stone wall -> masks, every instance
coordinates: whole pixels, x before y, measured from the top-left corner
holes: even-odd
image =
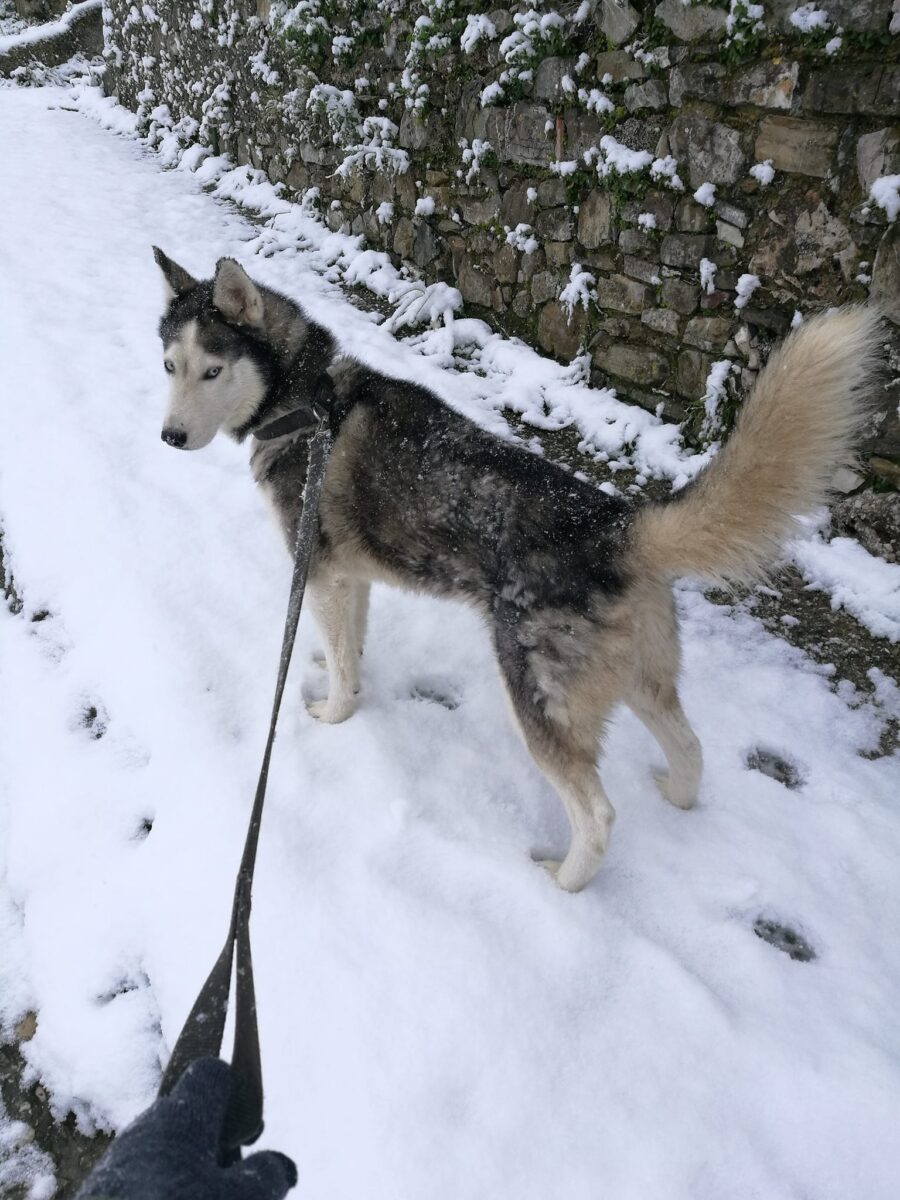
[[[30,19],[47,20],[64,12],[67,6],[67,0],[15,0],[15,10],[19,16]]]
[[[900,223],[869,197],[874,181],[900,172],[900,0],[821,0],[815,7],[770,0],[759,13],[738,0],[710,4],[609,2],[496,9],[463,0],[304,0],[302,4],[249,0],[158,0],[151,6],[106,0],[104,11],[108,87],[138,112],[151,138],[171,130],[264,170],[292,194],[317,188],[322,215],[331,228],[359,234],[425,279],[454,282],[470,311],[564,359],[587,349],[595,382],[612,384],[626,398],[685,423],[689,436],[711,436],[751,384],[770,343],[787,331],[795,315],[876,295],[896,328],[900,323]],[[882,484],[898,486],[900,445],[896,389],[887,393],[868,450],[871,469]],[[709,422],[702,402],[714,364],[725,361],[718,414]]]
[[[82,0],[73,7],[67,7],[65,0],[17,0],[17,10],[24,16],[37,15],[38,23],[25,29],[25,39],[13,37],[5,46],[0,43],[0,76],[10,76],[23,82],[29,77],[39,81],[47,77],[44,68],[56,67],[67,63],[78,55],[85,59],[92,59],[101,54],[104,47],[101,20],[101,8],[99,0]],[[36,64],[38,69],[36,74],[32,71]]]

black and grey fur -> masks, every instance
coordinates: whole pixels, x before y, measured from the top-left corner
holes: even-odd
[[[156,249],[170,301],[159,328],[173,388],[162,435],[172,445],[192,450],[207,444],[220,428],[240,440],[310,400],[325,370],[334,384],[336,437],[323,486],[319,542],[310,577],[310,599],[325,640],[330,694],[309,708],[321,721],[343,722],[356,708],[370,582],[377,580],[471,603],[486,619],[514,717],[533,758],[560,794],[572,827],[572,841],[563,861],[545,863],[564,889],[579,890],[593,877],[605,850],[614,813],[597,775],[596,760],[604,724],[616,702],[625,701],[653,732],[668,758],[669,772],[658,779],[663,795],[680,808],[694,805],[702,768],[700,746],[681,709],[676,690],[680,651],[670,583],[679,573],[734,578],[753,574],[790,527],[791,514],[816,504],[830,472],[845,454],[862,406],[853,403],[870,365],[874,317],[853,309],[816,338],[827,322],[812,323],[762,378],[744,423],[714,466],[674,504],[639,507],[604,494],[551,463],[491,436],[418,385],[391,379],[335,352],[333,338],[289,299],[254,283],[234,260],[222,259],[212,281],[198,282]],[[309,435],[298,431],[270,441],[253,440],[251,467],[292,545],[305,479]],[[823,395],[835,410],[844,402],[844,423],[835,435],[801,439],[798,428],[810,413],[822,422]],[[792,474],[803,477],[792,493],[781,481]],[[789,429],[777,426],[787,408]]]

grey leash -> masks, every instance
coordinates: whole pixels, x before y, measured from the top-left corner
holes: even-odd
[[[201,1057],[219,1057],[230,995],[233,962],[236,956],[234,1041],[232,1059],[232,1089],[222,1134],[221,1155],[223,1164],[240,1158],[240,1147],[256,1141],[263,1129],[263,1088],[249,927],[254,869],[272,748],[318,528],[318,512],[322,483],[332,440],[328,419],[322,412],[327,402],[321,392],[317,396],[318,419],[310,446],[308,470],[301,517],[296,538],[292,581],[270,724],[249,825],[235,887],[231,917],[226,941],[181,1031],[160,1084],[159,1095],[168,1095],[190,1063]]]

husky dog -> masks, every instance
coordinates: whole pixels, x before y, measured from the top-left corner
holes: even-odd
[[[595,769],[601,735],[615,704],[624,701],[654,734],[669,764],[657,779],[664,798],[681,809],[695,804],[702,767],[701,748],[678,699],[679,646],[671,583],[685,574],[720,582],[752,580],[773,560],[799,515],[821,503],[837,465],[846,461],[865,413],[865,389],[876,359],[878,314],[857,307],[809,320],[772,356],[725,447],[697,479],[669,502],[637,504],[602,492],[555,465],[486,433],[421,386],[385,376],[337,354],[334,339],[293,301],[252,281],[235,260],[221,259],[212,280],[199,282],[156,249],[169,301],[159,328],[172,389],[161,437],[175,448],[198,450],[222,429],[240,441],[252,434],[251,466],[256,480],[273,504],[290,547],[297,528],[307,467],[309,426],[272,436],[308,406],[326,374],[333,387],[335,440],[324,478],[309,595],[325,644],[330,693],[309,709],[322,722],[343,722],[356,708],[369,586],[375,580],[471,603],[489,627],[510,706],[531,755],[560,795],[571,825],[571,843],[563,861],[545,863],[562,888],[576,892],[592,879],[605,851],[615,813]]]

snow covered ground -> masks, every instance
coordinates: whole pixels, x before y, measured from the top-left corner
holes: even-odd
[[[561,845],[562,811],[510,728],[485,634],[464,609],[376,589],[359,714],[341,727],[317,726],[301,701],[324,690],[314,629],[304,617],[270,784],[254,910],[254,941],[267,1094],[266,1143],[297,1158],[303,1198],[673,1200],[894,1200],[900,1168],[895,1116],[900,1108],[900,950],[893,924],[900,907],[900,768],[897,758],[866,759],[898,694],[882,679],[879,705],[832,691],[826,673],[751,619],[682,586],[685,706],[704,743],[707,767],[698,809],[686,815],[663,803],[650,776],[662,755],[627,712],[612,723],[602,771],[620,817],[599,879],[581,896],[564,895],[529,859],[531,848]],[[643,444],[646,473],[690,475],[668,427],[577,384],[576,375],[466,323],[489,373],[450,373],[446,330],[401,343],[343,297],[318,225],[298,251],[290,213],[268,234],[201,189],[190,171],[160,172],[158,159],[79,114],[69,91],[0,90],[0,216],[2,220],[0,513],[4,556],[25,606],[17,615],[0,608],[0,1018],[5,1029],[33,1009],[39,1028],[23,1052],[61,1114],[73,1109],[85,1125],[122,1126],[152,1098],[162,1062],[221,943],[274,680],[290,566],[237,447],[223,440],[193,456],[172,453],[158,438],[165,386],[155,329],[162,298],[151,242],[203,275],[222,253],[240,257],[259,278],[296,296],[354,352],[395,373],[413,375],[509,437],[500,409],[511,400],[536,422],[575,419],[590,445]],[[896,635],[899,568],[809,542],[822,587],[850,592]],[[753,934],[759,918],[794,928],[816,952],[813,962],[796,962]],[[746,765],[759,747],[791,761],[800,780],[792,790]]]

